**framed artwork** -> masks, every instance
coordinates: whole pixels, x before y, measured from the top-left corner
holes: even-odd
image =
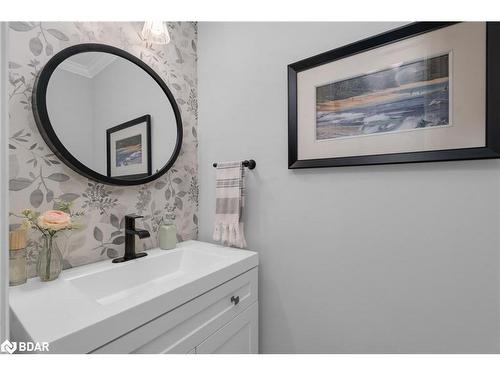
[[[134,179],[143,178],[151,175],[152,171],[151,152],[151,115],[145,115],[140,117],[110,128],[106,130],[107,142],[107,177],[119,177],[123,179]]]
[[[493,158],[500,158],[500,113],[497,109],[500,98],[500,49],[494,46],[500,41],[500,23],[468,22],[419,22],[397,29],[290,64],[288,69],[288,164],[290,169],[303,168]]]

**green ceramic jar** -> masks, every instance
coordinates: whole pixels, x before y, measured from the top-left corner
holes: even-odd
[[[168,250],[176,248],[177,242],[176,229],[175,225],[171,224],[165,224],[160,226],[158,235],[159,237],[159,246],[161,249]]]

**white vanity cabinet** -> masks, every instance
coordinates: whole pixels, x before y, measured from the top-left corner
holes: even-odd
[[[47,342],[51,353],[258,353],[258,253],[196,241],[187,241],[179,244],[176,249],[167,251],[159,249],[147,250],[148,256],[131,261],[116,264],[108,260],[63,271],[57,280],[44,284],[37,278],[30,279],[26,284],[10,288],[11,338],[18,341]]]
[[[95,350],[91,353],[141,353],[146,354],[169,353],[258,353],[258,268],[257,266],[165,314]]]

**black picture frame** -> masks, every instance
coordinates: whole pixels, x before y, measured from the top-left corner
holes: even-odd
[[[106,154],[107,176],[111,178],[111,134],[129,128],[145,123],[146,123],[146,139],[147,151],[146,158],[147,168],[147,172],[142,174],[124,175],[119,176],[120,179],[129,179],[133,180],[145,178],[151,176],[152,172],[152,162],[151,139],[151,116],[148,114],[115,126],[106,130]]]
[[[288,65],[288,169],[369,165],[424,162],[500,158],[500,112],[498,108],[500,97],[500,52],[498,46],[500,39],[500,22],[486,22],[486,138],[484,147],[439,150],[358,156],[302,160],[298,159],[297,78],[299,72],[350,56],[455,24],[459,22],[417,22],[341,47],[326,52]]]
[[[165,174],[173,165],[179,155],[182,144],[183,134],[183,128],[181,116],[176,100],[168,87],[158,74],[142,60],[123,50],[109,45],[96,43],[84,43],[68,47],[56,54],[50,59],[36,77],[33,89],[32,102],[32,109],[37,127],[43,139],[54,154],[65,164],[77,173],[95,181],[111,185],[128,186],[145,184],[155,180]],[[84,52],[106,52],[123,58],[138,66],[154,79],[166,96],[172,108],[176,122],[177,136],[173,152],[166,164],[155,173],[144,177],[135,179],[115,178],[99,173],[86,166],[71,154],[58,137],[51,123],[48,113],[46,97],[49,81],[56,68],[69,57]]]

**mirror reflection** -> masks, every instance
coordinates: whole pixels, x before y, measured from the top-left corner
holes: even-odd
[[[102,175],[125,180],[138,179],[150,176],[165,166],[174,153],[177,137],[177,128],[175,114],[168,98],[157,82],[143,69],[125,58],[110,53],[100,52],[83,52],[71,56],[58,65],[52,74],[47,86],[46,105],[49,118],[54,131],[61,142],[72,155],[87,167]]]

